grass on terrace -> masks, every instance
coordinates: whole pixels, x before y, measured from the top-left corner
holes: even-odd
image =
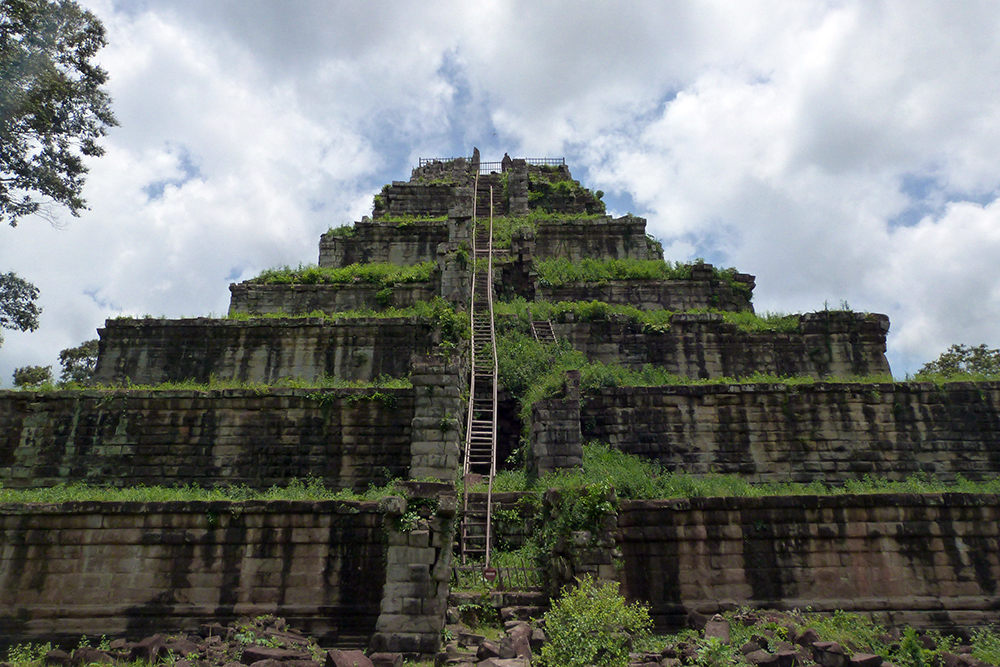
[[[404,266],[388,263],[353,264],[342,268],[322,267],[313,264],[305,265],[301,264],[296,268],[285,266],[266,270],[256,277],[246,282],[257,284],[334,284],[367,283],[382,287],[405,283],[428,282],[436,266],[436,262],[429,261],[410,266]]]

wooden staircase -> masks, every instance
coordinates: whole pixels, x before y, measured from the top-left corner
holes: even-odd
[[[493,184],[483,183],[477,178],[475,186],[473,256],[475,260],[473,273],[470,312],[472,333],[472,348],[470,390],[463,468],[465,483],[462,518],[460,525],[459,546],[463,566],[469,559],[482,560],[484,566],[489,568],[491,529],[492,482],[496,472],[497,366],[493,309],[493,259],[492,236],[493,208],[492,204]],[[481,494],[470,494],[469,489],[480,479],[487,480],[487,492],[484,499]]]
[[[531,331],[536,340],[542,343],[555,343],[557,340],[550,320],[531,321]]]

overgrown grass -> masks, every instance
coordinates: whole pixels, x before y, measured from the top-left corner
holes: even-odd
[[[316,500],[367,501],[378,500],[389,495],[404,495],[397,479],[382,486],[373,486],[360,495],[349,490],[335,491],[325,486],[321,479],[310,477],[304,480],[292,479],[285,487],[273,486],[265,490],[254,489],[244,485],[222,485],[211,488],[203,488],[193,485],[168,487],[156,486],[139,486],[118,488],[80,483],[64,484],[38,489],[9,489],[0,487],[0,504],[10,503],[48,504],[85,501],[94,502],[126,502],[221,501],[243,502],[247,501]]]
[[[327,232],[327,235],[338,237],[353,237],[357,233],[353,224],[346,224],[335,227],[330,227]]]
[[[692,265],[658,260],[614,259],[604,259],[584,258],[578,263],[562,257],[534,262],[540,284],[558,287],[574,283],[586,282],[605,283],[611,280],[690,280],[692,273]]]
[[[431,216],[396,215],[390,214],[378,219],[377,222],[382,223],[389,223],[402,228],[416,223],[439,222],[443,222],[448,220],[447,215]]]
[[[523,324],[535,320],[546,320],[561,321],[570,313],[576,321],[586,322],[618,319],[642,325],[653,331],[668,331],[671,318],[678,312],[666,310],[642,310],[633,306],[596,301],[536,301],[528,302],[522,296],[511,300],[494,304],[495,314],[502,316],[516,316]],[[751,311],[721,311],[710,309],[694,309],[683,313],[712,313],[720,315],[725,323],[736,325],[739,330],[751,333],[773,332],[782,333],[793,333],[799,331],[799,315],[767,311],[762,314],[757,314]]]
[[[275,388],[328,389],[359,389],[380,388],[397,389],[413,387],[409,377],[394,378],[387,376],[380,376],[373,381],[350,380],[328,376],[310,379],[297,377],[280,378],[268,383],[211,378],[208,382],[198,382],[191,380],[153,384],[137,384],[129,382],[84,385],[75,382],[55,383],[48,383],[24,389],[24,391],[40,391],[45,392],[71,390],[120,391],[174,391],[179,390],[203,392],[234,389],[263,393]]]
[[[300,265],[294,269],[287,266],[266,270],[248,282],[256,284],[338,284],[365,283],[383,287],[399,284],[429,281],[436,267],[436,262],[430,261],[410,266],[401,266],[389,263],[354,264],[344,267],[320,267],[316,265]]]
[[[231,312],[225,318],[240,321],[248,321],[258,319],[288,319],[317,318],[332,322],[343,320],[371,318],[385,319],[402,318],[425,318],[434,322],[440,327],[446,340],[453,341],[469,337],[469,324],[467,314],[456,312],[453,305],[439,297],[429,301],[416,302],[412,307],[403,308],[387,307],[381,310],[359,309],[329,313],[321,311],[290,315],[282,312],[257,315],[244,312]]]
[[[974,481],[958,476],[954,482],[944,482],[921,473],[896,481],[868,475],[859,480],[845,480],[842,485],[832,485],[821,482],[752,484],[739,476],[719,474],[697,475],[669,471],[656,462],[623,452],[601,443],[593,442],[583,446],[583,469],[548,474],[536,480],[531,480],[521,471],[509,471],[498,474],[494,481],[494,491],[529,492],[540,494],[549,488],[572,489],[609,484],[621,499],[652,499],[706,497],[751,497],[901,493],[912,494],[947,493],[1000,494],[1000,479]]]
[[[613,259],[601,259],[585,258],[578,262],[563,258],[536,261],[535,266],[541,284],[555,287],[584,282],[603,284],[611,280],[691,280],[693,275],[693,269],[705,264],[698,259],[693,263],[677,263],[659,260]],[[720,269],[713,267],[713,278],[731,286],[734,291],[745,296],[748,300],[753,296],[747,284],[735,280],[738,271],[734,268]]]

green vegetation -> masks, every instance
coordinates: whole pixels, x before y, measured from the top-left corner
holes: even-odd
[[[537,261],[535,266],[541,284],[557,287],[573,283],[588,282],[605,283],[611,280],[691,280],[693,269],[704,265],[703,260],[697,260],[693,263],[677,263],[659,260],[613,259],[599,259],[585,258],[577,263],[564,258]],[[720,269],[712,267],[714,279],[729,285],[734,291],[750,300],[753,296],[750,289],[745,283],[735,280],[738,272],[735,268]]]
[[[300,265],[294,269],[287,266],[265,270],[258,276],[246,282],[257,284],[336,284],[365,283],[386,287],[398,284],[422,282],[429,281],[436,267],[436,262],[429,261],[411,266],[401,266],[389,263],[353,264],[342,268],[326,267],[319,267],[315,265]]]
[[[565,490],[593,488],[602,493],[611,487],[620,499],[652,499],[706,497],[760,497],[814,495],[859,495],[892,493],[909,494],[945,493],[1000,494],[1000,479],[972,481],[959,476],[954,483],[947,483],[921,473],[897,481],[866,475],[861,479],[849,479],[836,486],[817,481],[808,484],[792,483],[751,484],[737,475],[716,474],[698,475],[669,471],[656,462],[622,452],[601,443],[593,442],[583,446],[583,469],[549,474],[537,480],[530,480],[522,470],[499,472],[494,481],[494,492],[529,492],[537,497],[529,503],[540,506],[542,492],[553,488]],[[473,491],[486,491],[477,486]]]
[[[922,366],[913,379],[919,381],[930,381],[939,383],[962,381],[991,381],[1000,380],[1000,350],[990,349],[984,344],[974,347],[958,344],[952,346],[935,360]]]
[[[526,331],[526,320],[519,320],[499,329],[497,336],[498,377],[500,382],[520,403],[522,424],[530,424],[531,406],[538,401],[557,396],[563,388],[566,370],[579,370],[581,375],[581,393],[606,387],[751,384],[771,384],[800,385],[821,382],[881,383],[894,381],[889,375],[855,376],[844,378],[831,377],[820,381],[808,376],[785,377],[759,373],[739,378],[725,377],[701,379],[678,376],[661,367],[648,365],[638,370],[628,369],[619,365],[588,361],[582,353],[573,349],[568,341],[562,340],[555,344],[545,344],[538,341]],[[595,301],[595,312],[610,307]],[[579,311],[586,312],[587,304],[583,304]],[[623,311],[630,307],[616,307]],[[515,305],[510,312],[518,311]],[[531,304],[532,309],[539,304]]]
[[[396,479],[383,486],[373,486],[360,495],[348,490],[334,491],[326,487],[321,479],[310,477],[305,480],[293,479],[284,487],[273,486],[266,490],[253,489],[244,485],[222,485],[211,488],[202,488],[195,485],[169,487],[153,486],[124,487],[120,488],[74,483],[36,489],[8,489],[0,487],[0,504],[17,503],[48,504],[70,502],[121,502],[222,501],[243,502],[247,501],[312,500],[369,501],[392,495],[405,495]]]
[[[346,224],[336,227],[330,227],[326,234],[335,237],[353,237],[357,233],[353,224]]]
[[[666,310],[641,310],[633,306],[611,304],[599,301],[554,302],[542,301],[529,302],[520,297],[505,302],[495,301],[494,310],[498,316],[516,316],[525,328],[532,320],[550,320],[557,321],[571,313],[575,321],[598,321],[615,319],[644,325],[654,331],[666,331],[675,312]],[[742,331],[755,333],[766,332],[793,333],[799,330],[799,316],[776,312],[754,313],[750,311],[721,311],[705,309],[684,311],[690,313],[715,313],[722,317],[723,322],[735,325]]]
[[[391,223],[398,227],[405,227],[418,222],[422,223],[431,222],[443,222],[448,220],[447,215],[435,216],[394,215],[387,215],[379,219],[379,223]]]
[[[49,385],[53,384],[53,379],[51,370],[51,366],[27,366],[15,368],[13,372],[13,384],[15,388],[32,389],[44,385]]]
[[[109,384],[89,384],[85,386],[75,382],[55,383],[49,382],[25,388],[34,391],[54,391],[87,389],[93,391],[119,392],[138,391],[198,391],[203,392],[235,389],[263,393],[273,389],[285,388],[300,389],[395,389],[408,388],[413,385],[408,378],[391,378],[383,375],[373,381],[346,380],[339,378],[324,376],[319,378],[309,379],[293,377],[280,378],[268,383],[211,378],[209,382],[196,382],[192,380],[159,383],[154,385],[134,384],[130,382]]]
[[[539,223],[547,221],[576,220],[593,220],[604,219],[608,217],[602,213],[584,214],[577,214],[571,215],[567,214],[551,213],[537,209],[529,212],[527,216],[516,217],[510,216],[497,216],[493,218],[493,243],[495,248],[502,249],[510,249],[512,237],[518,230],[525,229],[537,230]],[[489,225],[489,219],[479,219],[476,224],[483,225]]]
[[[104,149],[98,142],[117,121],[111,109],[111,99],[104,86],[108,78],[107,72],[96,63],[95,55],[106,43],[104,26],[97,17],[71,0],[55,2],[35,0],[31,2],[0,2],[0,83],[0,133],[3,149],[0,153],[0,219],[15,227],[21,217],[36,214],[51,220],[50,202],[65,206],[74,217],[87,208],[82,192],[89,169],[87,158],[103,155]]]
[[[23,331],[35,331],[38,327],[41,310],[35,303],[39,296],[39,291],[34,285],[18,276],[12,272],[0,274],[0,329],[9,329]],[[0,332],[0,346],[3,342],[3,336]]]
[[[599,583],[587,576],[576,586],[567,588],[544,617],[547,640],[541,651],[541,664],[550,667],[584,667],[590,665],[601,667],[627,667],[629,663],[629,648],[634,640],[640,640],[648,636],[652,623],[646,607],[636,603],[629,605],[619,593],[617,583]]]
[[[445,341],[453,343],[461,339],[469,337],[469,325],[468,316],[463,313],[457,313],[452,304],[436,296],[433,300],[420,302],[411,307],[403,308],[387,307],[380,310],[360,309],[330,313],[318,310],[307,313],[289,314],[281,312],[257,315],[239,311],[228,314],[226,318],[238,321],[249,321],[257,319],[299,319],[303,318],[322,319],[331,322],[354,319],[374,318],[381,319],[408,318],[424,318],[430,320],[440,327]]]
[[[587,214],[602,214],[606,211],[604,202],[588,189],[582,187],[578,182],[570,180],[552,180],[542,176],[542,172],[531,170],[528,176],[528,200],[529,208],[542,210],[551,213],[564,209],[569,203],[583,204]],[[558,177],[559,170],[548,175]]]

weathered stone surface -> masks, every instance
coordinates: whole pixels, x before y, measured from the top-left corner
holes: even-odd
[[[706,639],[711,638],[717,639],[727,646],[730,642],[730,624],[720,615],[714,615],[706,624],[704,630],[704,636]]]
[[[943,481],[955,481],[959,475],[976,480],[989,479],[1000,473],[1000,459],[993,455],[1000,445],[1000,382],[984,382],[969,386],[958,383],[939,388],[929,383],[892,383],[876,384],[818,383],[791,387],[783,384],[766,384],[603,388],[582,397],[579,416],[582,441],[604,441],[623,451],[658,461],[668,469],[699,475],[711,472],[740,475],[757,482],[801,482],[858,479],[871,474],[900,480],[920,471]],[[574,416],[568,413],[559,419],[552,413],[531,423],[533,440],[545,442],[545,433],[562,434],[573,427]]]
[[[310,659],[311,655],[308,651],[300,651],[262,646],[252,645],[245,647],[241,655],[241,662],[246,665],[251,665],[259,661],[268,660],[273,660],[281,662],[295,660],[306,660]]]
[[[335,501],[238,502],[65,503],[65,505],[5,506],[0,523],[0,645],[30,641],[34,637],[23,629],[26,621],[43,628],[72,627],[61,640],[74,645],[81,635],[99,636],[130,626],[137,632],[175,633],[203,621],[236,620],[231,608],[252,617],[279,612],[324,641],[335,641],[342,636],[366,636],[374,630],[384,581],[382,519],[375,503],[346,503]],[[176,657],[191,651],[190,638],[165,640],[163,635],[151,635],[124,652],[132,659],[157,660],[172,646]],[[216,651],[222,638],[231,638],[232,629],[213,624],[202,627],[208,647]],[[30,559],[16,546],[32,542]]]
[[[379,376],[402,377],[409,373],[410,356],[431,352],[438,338],[433,322],[416,318],[374,318],[331,321],[321,318],[273,318],[250,320],[194,318],[180,320],[128,319],[108,320],[98,332],[100,336],[99,360],[94,375],[95,381],[105,383],[130,381],[135,384],[153,384],[184,381],[207,382],[211,379],[269,383],[290,377],[312,380],[327,376],[350,380],[373,381]]]
[[[82,481],[103,485],[195,485],[206,488],[221,484],[242,485],[265,489],[273,485],[286,486],[293,478],[316,477],[330,488],[363,491],[373,483],[384,483],[387,475],[406,478],[410,464],[410,425],[416,400],[413,389],[377,389],[383,399],[368,400],[375,390],[273,389],[265,393],[250,390],[168,391],[0,392],[0,423],[4,428],[0,443],[0,480],[5,488],[47,487],[61,482]]]
[[[349,650],[347,651],[335,649],[327,652],[324,667],[374,667],[373,661],[366,656],[363,651],[357,650]]]

